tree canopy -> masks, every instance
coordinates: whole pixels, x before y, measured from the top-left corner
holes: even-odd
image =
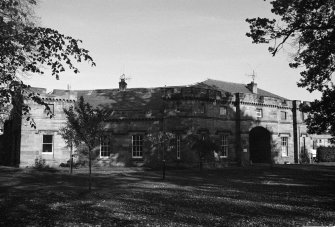
[[[86,49],[80,47],[81,40],[66,36],[53,29],[36,26],[35,23],[34,8],[37,4],[36,0],[0,0],[0,98],[0,108],[13,103],[13,99],[17,94],[21,95],[26,99],[30,99],[38,103],[44,104],[48,110],[48,106],[39,98],[39,94],[33,92],[22,80],[22,76],[33,74],[44,74],[48,69],[52,75],[58,80],[61,73],[68,69],[72,70],[75,74],[79,72],[78,68],[73,64],[76,62],[88,61],[92,66],[96,65]],[[29,107],[24,105],[24,113],[29,111]]]
[[[307,122],[309,127],[309,131],[313,133],[315,132],[328,131],[335,135],[335,121],[331,120],[335,112],[335,103],[330,101],[335,99],[335,90],[332,80],[334,75],[335,69],[335,0],[274,0],[270,2],[272,6],[271,11],[277,19],[263,18],[259,18],[245,19],[250,25],[250,31],[246,35],[252,39],[255,44],[263,43],[270,44],[269,51],[274,57],[282,48],[286,44],[290,45],[294,52],[292,60],[288,65],[292,68],[297,68],[301,69],[301,77],[298,83],[298,87],[304,87],[311,92],[317,90],[323,93],[321,100],[316,100],[309,105],[305,105],[302,109],[309,113]]]
[[[91,169],[92,153],[94,148],[100,145],[100,141],[104,133],[104,125],[103,123],[110,114],[111,112],[97,108],[95,108],[88,103],[85,102],[83,97],[81,96],[78,103],[74,107],[72,106],[68,109],[64,109],[67,120],[66,126],[62,130],[63,132],[67,132],[67,135],[64,135],[68,144],[73,142],[76,144],[84,143],[88,147],[89,169],[89,174],[90,180],[89,185],[89,189],[91,189]]]

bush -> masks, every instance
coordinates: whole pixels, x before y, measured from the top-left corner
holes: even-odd
[[[39,169],[49,168],[48,167],[46,164],[46,160],[44,159],[41,158],[43,157],[36,157],[35,160],[34,168]]]
[[[335,147],[321,147],[317,148],[317,158],[318,162],[335,162]]]
[[[312,161],[311,160],[308,153],[307,154],[307,150],[302,149],[300,155],[300,163],[303,164],[308,164]]]

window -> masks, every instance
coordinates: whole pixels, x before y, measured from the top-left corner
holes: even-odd
[[[221,145],[220,143],[221,151],[221,157],[228,157],[228,135],[222,135],[221,138]]]
[[[227,107],[220,107],[220,115],[225,116],[227,115]]]
[[[111,148],[110,139],[108,136],[104,136],[101,138],[100,145],[100,157],[109,157],[111,152]]]
[[[176,135],[176,148],[177,158],[179,161],[180,157],[180,148],[181,136],[180,135]]]
[[[288,137],[281,137],[281,144],[282,156],[288,156]]]
[[[205,113],[205,104],[202,103],[200,106],[200,108],[199,112],[203,114]]]
[[[283,111],[281,111],[281,120],[287,120],[287,112]]]
[[[132,138],[132,157],[135,158],[142,158],[143,152],[143,135],[133,135]]]
[[[256,109],[256,117],[258,118],[262,118],[263,114],[262,109]]]
[[[45,153],[52,153],[53,151],[53,135],[43,135],[43,139],[42,152]]]

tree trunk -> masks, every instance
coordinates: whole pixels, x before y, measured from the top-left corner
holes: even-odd
[[[91,183],[92,185],[91,178],[91,149],[89,146],[89,191],[91,191]]]
[[[70,174],[72,174],[73,170],[73,147],[71,144],[70,151]]]
[[[199,169],[201,173],[203,169],[203,163],[202,152],[203,151],[199,150]]]

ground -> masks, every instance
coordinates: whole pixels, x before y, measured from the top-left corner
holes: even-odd
[[[205,171],[191,170],[168,170],[163,182],[161,172],[138,169],[121,168],[105,169],[94,169],[92,193],[87,191],[88,183],[86,169],[75,169],[71,176],[66,169],[45,171],[0,167],[0,226],[272,226],[335,225],[335,166],[281,165],[283,166],[234,167],[218,170]]]

